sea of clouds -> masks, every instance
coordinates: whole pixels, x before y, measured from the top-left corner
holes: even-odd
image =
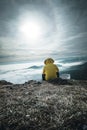
[[[14,63],[4,64],[0,65],[0,80],[4,80],[14,83],[18,83],[18,84],[26,82],[29,80],[34,80],[41,81],[42,79],[42,72],[44,64],[41,62],[32,62],[30,63],[16,63],[12,64]],[[60,72],[60,77],[66,79],[70,79],[71,77],[69,73],[63,73],[63,71],[65,71],[66,69],[66,71],[74,66],[84,65],[85,61],[81,60],[79,61],[78,59],[78,61],[74,59],[75,60],[56,60],[55,63],[59,68]],[[61,73],[62,71],[62,75]]]

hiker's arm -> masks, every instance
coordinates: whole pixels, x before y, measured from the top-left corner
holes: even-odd
[[[45,74],[42,74],[42,80],[45,80]]]
[[[58,69],[57,65],[55,65],[56,69],[56,74],[59,79],[59,67]]]
[[[45,68],[44,66],[42,76],[42,80],[45,80]]]
[[[58,79],[59,77],[59,72],[56,72]]]

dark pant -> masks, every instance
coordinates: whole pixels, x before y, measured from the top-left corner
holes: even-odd
[[[45,80],[45,74],[42,74],[42,80]],[[57,76],[58,79],[59,77],[59,72],[56,72]]]

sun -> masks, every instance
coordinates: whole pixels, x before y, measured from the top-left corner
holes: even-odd
[[[22,36],[31,41],[33,41],[36,40],[34,41],[38,40],[41,36],[41,34],[42,32],[40,23],[34,20],[29,21],[31,20],[25,20],[20,24],[20,28],[19,28],[22,35]]]
[[[17,37],[19,41],[19,44],[25,47],[32,48],[36,48],[34,49],[39,48],[40,48],[46,43],[44,42],[47,37],[48,31],[49,26],[47,25],[49,25],[44,15],[39,13],[30,12],[26,12],[26,13],[20,15],[19,20],[18,18],[17,31]]]

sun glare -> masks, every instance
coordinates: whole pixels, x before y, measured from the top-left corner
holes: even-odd
[[[20,26],[20,32],[22,33],[23,37],[24,37],[30,40],[31,41],[38,40],[41,36],[41,31],[42,33],[41,26],[38,22],[31,20],[33,21],[23,21]]]
[[[37,13],[25,12],[24,14],[20,15],[18,25],[18,39],[21,45],[26,46],[30,48],[41,48],[39,47],[43,46],[44,42],[45,37],[46,39],[46,33],[47,33],[49,29],[48,30],[49,26],[46,18],[43,14]]]

